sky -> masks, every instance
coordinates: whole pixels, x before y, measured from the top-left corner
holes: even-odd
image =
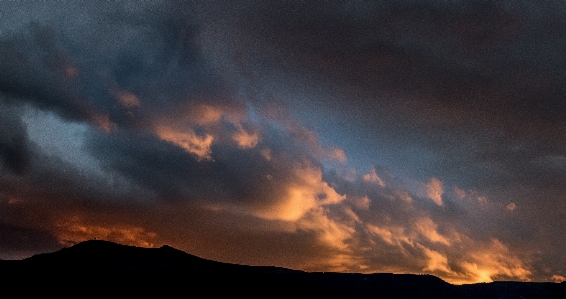
[[[157,247],[166,244],[206,259],[250,265],[272,265],[308,271],[427,273],[456,284],[503,280],[560,282],[566,279],[566,83],[566,5],[560,1],[408,1],[257,1],[72,1],[7,1],[0,3],[0,259],[21,259],[96,238],[134,246]]]

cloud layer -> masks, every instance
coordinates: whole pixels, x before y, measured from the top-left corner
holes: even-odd
[[[253,1],[232,4],[204,1],[159,1],[148,3],[62,4],[9,2],[0,20],[0,259],[22,258],[95,237],[145,247],[168,244],[206,258],[256,265],[275,265],[312,271],[430,273],[454,283],[506,280],[561,281],[566,275],[564,249],[566,156],[566,107],[564,103],[564,24],[561,7],[525,1],[504,4],[481,1],[328,2],[324,7],[309,1],[272,3]]]

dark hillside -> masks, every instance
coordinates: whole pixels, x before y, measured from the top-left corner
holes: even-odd
[[[311,273],[275,267],[260,267],[229,264],[206,260],[166,246],[154,249],[126,246],[104,241],[87,241],[53,253],[39,255],[20,261],[0,261],[0,271],[4,290],[15,292],[21,296],[30,295],[55,295],[60,297],[89,295],[106,296],[172,296],[184,298],[209,298],[219,296],[228,296],[296,298],[476,298],[566,298],[566,284],[505,282],[459,286],[451,285],[436,277],[428,275],[386,274]]]

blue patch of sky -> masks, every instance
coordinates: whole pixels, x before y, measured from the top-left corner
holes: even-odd
[[[29,107],[23,116],[22,119],[26,125],[29,139],[42,149],[45,154],[51,156],[55,156],[82,170],[88,171],[97,174],[104,174],[97,160],[89,155],[83,148],[85,136],[89,129],[88,124],[70,122],[64,121],[52,113],[42,111]]]

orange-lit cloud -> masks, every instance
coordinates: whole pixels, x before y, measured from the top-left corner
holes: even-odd
[[[552,279],[553,282],[560,283],[566,281],[566,277],[561,275],[559,275],[555,274],[557,275],[552,275],[551,279]]]
[[[417,230],[431,242],[440,243],[445,245],[450,246],[450,242],[443,236],[439,234],[437,230],[438,226],[429,218],[424,218],[419,220],[415,224]]]
[[[183,114],[184,118],[188,121],[193,122],[199,125],[204,125],[211,124],[219,122],[223,114],[223,110],[219,107],[203,104],[199,105],[192,105],[188,106],[186,110]]]
[[[411,203],[413,199],[412,198],[407,191],[397,190],[395,194],[396,196],[396,198],[400,199],[405,202],[407,203]]]
[[[108,115],[98,114],[97,114],[93,116],[93,121],[96,126],[101,129],[107,133],[111,132],[114,127],[115,129],[116,125],[109,119]]]
[[[349,249],[346,241],[351,238],[355,230],[352,226],[343,222],[332,220],[327,214],[326,210],[322,207],[318,207],[309,211],[304,218],[297,221],[297,228],[300,230],[306,230],[315,232],[319,241],[328,247],[344,251]]]
[[[126,91],[120,91],[116,93],[116,97],[119,102],[123,107],[128,108],[133,108],[138,107],[140,106],[140,102],[138,98],[133,94]]]
[[[378,236],[387,243],[391,245],[399,246],[401,249],[405,244],[408,245],[413,246],[414,242],[407,236],[405,228],[397,226],[391,227],[379,227],[368,223],[367,227],[369,231]]]
[[[379,186],[384,187],[385,187],[385,182],[377,175],[376,170],[375,168],[372,168],[371,172],[366,174],[363,176],[363,180],[367,182],[373,182],[378,184]]]
[[[301,218],[306,213],[311,210],[316,210],[318,207],[330,204],[336,204],[344,200],[345,196],[338,194],[335,190],[322,180],[322,171],[314,166],[304,166],[296,165],[293,171],[295,180],[285,187],[286,191],[281,199],[274,205],[261,210],[256,213],[257,216],[269,219],[277,219],[287,221],[295,221]]]
[[[243,149],[247,149],[252,148],[256,146],[259,140],[259,135],[256,133],[251,134],[244,130],[244,128],[240,125],[242,124],[237,124],[237,132],[232,135],[232,139],[237,143],[239,147]]]
[[[506,207],[507,210],[510,211],[514,211],[516,208],[517,207],[515,203],[511,202],[513,203],[509,203]]]
[[[351,200],[354,206],[355,207],[359,209],[368,210],[370,207],[371,201],[367,196],[364,196],[360,197],[355,197]]]
[[[487,201],[487,197],[483,195],[479,195],[477,191],[473,190],[465,190],[461,189],[457,186],[453,186],[453,191],[457,198],[461,199],[478,200],[476,201],[482,204],[486,204],[488,200]]]
[[[213,142],[220,143],[224,143],[229,139],[233,141],[241,149],[250,149],[255,147],[260,140],[260,132],[247,130],[242,123],[249,121],[243,111],[235,108],[225,107],[203,104],[191,104],[175,112],[171,117],[158,120],[154,127],[154,131],[161,139],[172,143],[183,148],[188,152],[197,156],[198,160],[211,160],[211,146]],[[236,130],[229,130],[221,125],[222,121],[231,124]]]
[[[459,284],[466,283],[489,282],[497,279],[530,280],[532,273],[526,265],[500,241],[493,239],[487,241],[475,240],[451,227],[449,233],[440,234],[437,226],[431,218],[426,217],[416,220],[414,226],[409,226],[386,224],[380,225],[366,224],[365,228],[374,238],[374,250],[390,256],[396,256],[396,259],[402,259],[404,263],[390,264],[388,260],[383,260],[381,265],[367,262],[374,271],[387,271],[397,273],[413,272],[420,267],[419,272],[428,273],[435,275],[451,283]]]
[[[260,152],[263,157],[264,158],[268,161],[271,161],[272,156],[271,151],[269,148],[265,148],[260,151]]]
[[[423,251],[427,259],[426,262],[426,266],[422,269],[425,271],[429,271],[433,273],[449,273],[453,272],[449,269],[448,262],[448,258],[444,255],[437,251],[435,251],[418,244],[418,245]]]
[[[454,186],[453,189],[454,193],[456,194],[459,199],[463,199],[467,196],[466,191],[461,189],[456,186]]]
[[[522,261],[510,253],[509,248],[496,239],[492,239],[485,247],[471,252],[467,255],[466,260],[461,262],[461,266],[467,271],[469,282],[490,282],[495,279],[508,278],[526,281],[530,281],[532,272],[526,268]]]
[[[214,139],[213,136],[207,134],[203,136],[199,136],[191,129],[187,129],[184,131],[178,131],[172,128],[166,127],[156,127],[156,133],[161,139],[172,143],[182,148],[188,152],[192,154],[196,155],[199,160],[211,160],[211,145]]]
[[[333,148],[326,150],[326,154],[325,156],[332,160],[336,160],[342,163],[346,163],[347,161],[347,157],[345,153],[342,149],[334,147],[335,148]]]
[[[442,199],[443,189],[443,185],[441,181],[439,179],[435,178],[431,178],[428,184],[425,186],[427,195],[430,199],[434,201],[437,205],[441,206],[443,203]]]

